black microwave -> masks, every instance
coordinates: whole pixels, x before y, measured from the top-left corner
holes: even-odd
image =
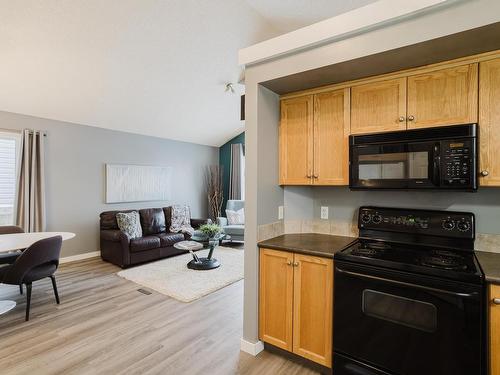
[[[477,138],[478,128],[477,124],[459,125],[380,133],[357,135],[350,135],[349,140],[349,185],[352,190],[381,189],[439,189],[465,191],[477,191]]]

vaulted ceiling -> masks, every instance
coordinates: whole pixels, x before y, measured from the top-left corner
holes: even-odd
[[[28,0],[22,1],[0,0],[0,110],[99,127],[217,146],[245,129],[239,118],[239,95],[244,87],[234,84],[236,94],[224,91],[227,82],[237,82],[241,74],[236,55],[239,49],[280,34],[338,14],[373,1],[309,0],[87,0]]]
[[[249,4],[271,23],[280,33],[284,33],[292,31],[349,11],[374,2],[377,0],[288,0],[284,1],[256,0],[245,0]]]

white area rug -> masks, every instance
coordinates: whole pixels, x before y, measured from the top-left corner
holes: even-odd
[[[214,258],[218,259],[222,264],[219,268],[211,270],[197,271],[188,269],[186,265],[192,258],[191,254],[186,254],[173,257],[128,269],[118,272],[117,275],[131,281],[171,297],[182,302],[190,302],[209,294],[237,281],[243,279],[244,271],[244,251],[242,250],[218,246],[214,252]],[[206,257],[208,254],[208,250],[202,250],[195,253],[200,257]]]

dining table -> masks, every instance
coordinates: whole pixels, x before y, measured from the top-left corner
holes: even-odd
[[[75,234],[70,232],[34,232],[30,233],[16,233],[0,235],[0,253],[10,252],[28,248],[29,246],[38,241],[43,239],[57,236],[61,236],[63,241],[71,239],[75,237]],[[11,300],[0,300],[0,315],[1,315],[11,310],[16,306],[16,302]]]

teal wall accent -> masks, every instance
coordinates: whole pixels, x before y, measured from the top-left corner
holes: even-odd
[[[219,148],[219,162],[223,169],[223,191],[224,197],[222,209],[222,215],[225,216],[225,212],[227,200],[229,195],[230,177],[231,155],[231,145],[240,143],[245,144],[245,133],[243,132],[232,139]]]

